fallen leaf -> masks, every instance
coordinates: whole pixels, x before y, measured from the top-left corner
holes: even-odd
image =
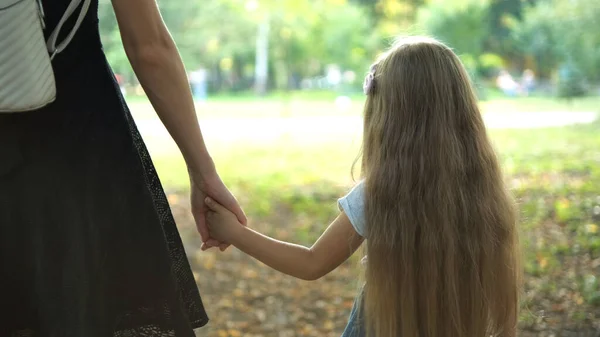
[[[330,330],[334,329],[335,325],[331,320],[329,320],[324,323],[324,328],[328,330]]]
[[[538,263],[541,269],[545,269],[548,264],[548,258],[541,256],[542,257],[538,257]]]
[[[215,266],[216,262],[216,258],[215,254],[206,254],[204,259],[203,260],[203,265],[206,270],[212,270]]]
[[[237,330],[230,329],[229,332],[229,336],[234,337],[241,337],[241,332]]]

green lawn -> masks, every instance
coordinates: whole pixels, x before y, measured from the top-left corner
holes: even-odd
[[[588,111],[595,112],[600,111],[600,96],[594,96],[579,98],[569,101],[562,99],[551,97],[532,97],[510,98],[504,98],[500,96],[495,96],[489,100],[481,102],[481,107],[484,112],[494,112],[498,113],[507,112],[550,112],[557,111],[561,112],[566,111]]]
[[[350,102],[337,105],[333,104],[338,96],[335,92],[292,92],[288,93],[275,93],[263,98],[257,97],[247,93],[236,95],[223,95],[212,97],[204,104],[198,104],[198,113],[200,118],[227,117],[272,117],[340,115],[357,116],[362,114],[364,99],[363,94],[353,94],[349,96]],[[483,112],[504,113],[527,112],[560,112],[571,111],[600,112],[600,96],[593,96],[574,99],[570,102],[552,97],[533,97],[505,98],[498,94],[492,94],[489,99],[480,103]],[[150,118],[155,115],[145,98],[135,97],[128,97],[128,102],[138,118]]]
[[[309,143],[303,144],[297,141],[283,138],[278,141],[268,144],[246,140],[238,142],[211,143],[211,152],[224,179],[230,182],[245,180],[257,182],[268,180],[273,184],[273,180],[288,184],[301,184],[320,180],[333,181],[343,184],[351,182],[351,166],[359,152],[359,139],[339,139],[322,143]],[[595,151],[589,151],[596,146],[600,147],[598,137],[594,137],[590,126],[575,126],[564,128],[551,128],[531,130],[490,130],[490,136],[502,159],[504,170],[509,174],[518,174],[527,173],[538,174],[544,172],[563,171],[580,166],[583,159],[594,160]],[[168,187],[179,188],[187,184],[184,163],[178,153],[154,158],[161,176]]]

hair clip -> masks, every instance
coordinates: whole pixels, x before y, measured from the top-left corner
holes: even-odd
[[[375,88],[375,76],[376,64],[372,64],[370,67],[369,71],[364,80],[363,85],[363,91],[365,95],[369,95],[373,93]]]

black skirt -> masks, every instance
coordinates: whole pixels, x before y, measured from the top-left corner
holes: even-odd
[[[47,337],[65,337],[194,336],[193,329],[205,325],[208,320],[178,232],[162,187],[145,146],[126,106],[101,48],[96,14],[98,3],[94,0],[86,18],[73,41],[53,62],[57,85],[57,100],[41,110],[13,115],[0,114],[0,302],[3,310],[0,316],[0,336]],[[43,0],[50,30],[62,15],[70,0]]]

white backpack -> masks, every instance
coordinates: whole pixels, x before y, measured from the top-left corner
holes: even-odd
[[[72,0],[63,16],[46,42],[44,38],[45,25],[43,8],[40,0],[0,0],[0,113],[13,113],[29,111],[41,108],[54,101],[56,97],[56,85],[51,62],[55,55],[63,51],[70,42],[83,20],[92,0]],[[81,11],[71,31],[62,42],[57,43],[59,33],[63,25],[83,1]]]

